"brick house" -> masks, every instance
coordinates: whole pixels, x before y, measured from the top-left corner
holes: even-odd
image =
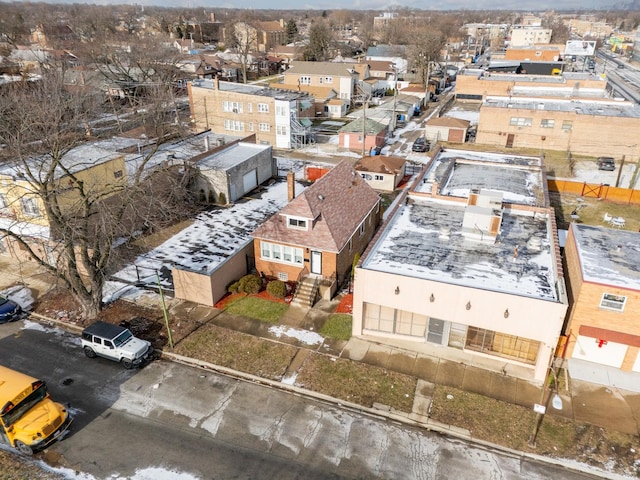
[[[322,281],[328,295],[332,296],[336,290],[349,276],[355,255],[362,253],[375,233],[381,218],[380,197],[352,167],[349,162],[345,160],[333,168],[298,196],[294,198],[293,173],[289,173],[289,203],[253,232],[256,270],[263,275],[286,281],[302,281],[306,276]]]
[[[637,319],[640,308],[640,274],[637,270],[640,260],[640,233],[603,227],[571,223],[564,250],[568,277],[567,288],[571,307],[569,311],[565,332],[568,337],[566,359],[576,359],[616,368],[623,372],[640,372],[640,324]]]

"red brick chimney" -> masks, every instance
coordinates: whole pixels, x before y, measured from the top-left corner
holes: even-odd
[[[295,197],[295,172],[291,171],[287,173],[287,192],[288,196],[287,198],[288,202],[291,202]]]

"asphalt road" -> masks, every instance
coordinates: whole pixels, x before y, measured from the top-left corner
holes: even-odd
[[[84,358],[78,336],[28,322],[0,325],[0,363],[46,380],[54,400],[69,404],[75,418],[70,434],[39,455],[51,463],[100,478],[140,478],[140,472],[154,470],[154,478],[241,479],[303,479],[359,478],[463,480],[485,478],[512,480],[576,479],[600,478],[522,457],[495,451],[430,432],[347,410],[335,405],[215,374],[208,371],[165,361],[157,361],[140,370],[127,370],[109,360]]]

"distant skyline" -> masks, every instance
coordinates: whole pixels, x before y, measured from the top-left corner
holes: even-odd
[[[86,1],[70,0],[42,0],[46,3],[55,4],[77,4],[114,5],[118,4],[165,7],[170,8],[203,8],[214,11],[218,9],[293,10],[373,10],[386,11],[399,7],[438,11],[459,10],[507,10],[520,11],[569,10],[607,10],[624,9],[622,5],[616,5],[609,1],[597,0],[561,0],[557,1],[515,0],[507,0],[500,3],[493,0],[479,0],[472,2],[465,0],[443,0],[439,2],[427,2],[419,4],[413,0],[392,0],[392,4],[387,0],[353,0],[353,2],[343,2],[335,0],[318,0],[301,2],[294,0],[250,0],[241,2],[209,0],[114,0],[90,0]],[[18,3],[22,3],[26,0],[19,0]]]

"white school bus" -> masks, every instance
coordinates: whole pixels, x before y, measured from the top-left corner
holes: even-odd
[[[51,400],[48,390],[44,382],[30,376],[8,368],[0,366],[0,441],[15,448],[24,454],[30,454],[44,448],[59,438],[61,434],[67,430],[73,418],[62,405]]]

